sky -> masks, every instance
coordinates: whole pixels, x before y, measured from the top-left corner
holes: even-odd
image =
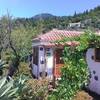
[[[7,13],[7,9],[11,16],[12,15],[14,17],[33,17],[35,15],[42,13],[48,13],[59,16],[64,16],[73,15],[75,12],[76,10],[76,13],[79,13],[84,11],[88,9],[88,10],[91,9],[92,9],[97,6],[100,6],[100,0],[0,0],[0,16],[1,16]]]

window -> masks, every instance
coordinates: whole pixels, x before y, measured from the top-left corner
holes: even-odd
[[[46,53],[47,56],[51,56],[51,53],[47,52],[49,53]]]
[[[38,47],[34,47],[36,48],[33,48],[33,64],[38,65]]]
[[[100,62],[100,48],[96,48],[95,51],[95,60],[96,62]]]
[[[50,48],[46,48],[46,51],[50,51]]]
[[[40,51],[43,51],[43,47],[40,47]]]
[[[46,54],[47,56],[51,56],[50,48],[46,48]]]

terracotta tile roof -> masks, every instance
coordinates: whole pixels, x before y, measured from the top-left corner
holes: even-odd
[[[48,46],[52,47],[50,46],[62,46],[67,45],[72,46],[79,45],[79,43],[75,41],[70,41],[65,43],[61,43],[59,44],[54,41],[60,40],[66,38],[80,36],[80,34],[84,33],[79,31],[74,31],[60,30],[54,29],[42,35],[40,35],[36,38],[32,40],[34,41],[35,39],[36,41],[39,40],[41,42],[40,45]]]
[[[78,36],[83,32],[77,31],[73,31],[61,30],[53,29],[53,30],[46,33],[42,35],[40,35],[36,38],[34,39],[39,39],[41,41],[45,41],[52,42],[58,40],[60,40],[67,37],[67,38],[70,37]]]

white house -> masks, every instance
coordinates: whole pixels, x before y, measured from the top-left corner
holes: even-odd
[[[94,92],[95,92],[99,94],[100,94],[100,48],[90,48],[87,50],[86,57],[87,63],[89,68],[90,74],[90,82],[88,88]]]
[[[100,48],[89,48],[86,53],[86,59],[90,73],[90,82],[88,86],[88,88],[92,91],[98,93],[96,94],[100,94]],[[100,35],[100,31],[95,34]]]
[[[68,28],[80,28],[81,26],[81,22],[76,22],[78,23],[69,23]]]
[[[48,32],[42,35],[39,35],[37,38],[33,39],[32,46],[33,51],[32,66],[32,71],[33,75],[37,78],[41,78],[43,73],[45,73],[45,76],[50,78],[51,79],[56,78],[60,78],[61,73],[59,72],[61,71],[60,69],[64,64],[62,59],[62,55],[63,49],[65,45],[78,45],[78,43],[74,41],[70,42],[70,41],[65,43],[64,45],[64,43],[60,44],[56,44],[56,42],[54,41],[60,40],[66,37],[70,37],[81,36],[79,35],[83,33],[84,32],[75,31],[59,30],[55,29],[53,30]],[[88,88],[92,91],[96,92],[96,93],[100,94],[100,48],[89,48],[86,53],[86,59],[90,73],[91,73],[90,76],[90,82],[88,86]],[[100,32],[97,33],[99,36]]]
[[[42,35],[39,35],[37,38],[33,39],[32,45],[33,51],[33,58],[32,65],[33,71],[32,69],[33,75],[37,78],[41,78],[43,73],[45,72],[45,76],[49,77],[51,80],[54,76],[56,78],[60,78],[60,69],[64,64],[62,58],[62,54],[64,46],[65,45],[78,44],[75,41],[71,42],[57,44],[55,41],[60,40],[66,37],[68,38],[69,37],[73,37],[78,36],[82,33],[78,31],[73,31],[61,30],[53,29],[53,30],[46,33]]]

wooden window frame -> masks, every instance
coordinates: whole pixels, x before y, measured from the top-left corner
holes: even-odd
[[[99,48],[95,48],[95,52],[94,50],[95,56],[94,54],[95,58],[94,56],[96,62],[100,62],[100,59],[97,59],[96,56],[96,53],[97,49],[99,49],[100,51],[100,48]]]
[[[34,47],[33,50],[33,64],[38,65],[38,57],[39,53],[38,55],[39,51],[38,53],[39,48],[38,47]]]

